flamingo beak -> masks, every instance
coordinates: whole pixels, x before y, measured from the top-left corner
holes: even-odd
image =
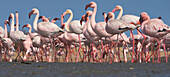
[[[41,17],[40,15],[38,19],[42,19],[42,15]]]
[[[10,25],[10,23],[11,22],[7,21],[7,24]]]
[[[34,11],[31,11],[29,14],[29,20],[30,18]]]
[[[57,17],[52,20],[60,20],[60,18],[57,18]]]
[[[85,10],[88,10],[86,9],[92,5],[93,4],[87,4],[85,8]]]
[[[86,13],[85,17],[85,21],[87,21],[88,13]]]
[[[65,24],[62,24],[61,27],[63,30],[65,26]]]
[[[11,21],[9,20],[13,17],[9,16],[8,19],[9,23]]]
[[[162,19],[162,17],[158,17],[158,19]]]
[[[83,18],[81,18],[80,23],[82,25]]]
[[[107,15],[106,19],[106,23],[107,23],[109,18],[108,17]]]
[[[106,13],[104,12],[101,14],[104,15]]]
[[[116,10],[116,8],[115,8],[112,10],[113,14]]]
[[[21,28],[24,29],[22,28],[27,27],[27,25],[25,25]]]

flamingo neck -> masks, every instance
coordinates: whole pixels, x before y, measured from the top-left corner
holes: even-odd
[[[95,20],[95,16],[97,11],[97,5],[96,5],[93,10],[93,13],[91,17],[91,25],[94,30],[96,22]]]
[[[19,21],[18,14],[16,14],[16,31],[19,31]]]
[[[36,15],[36,16],[33,23],[33,28],[36,33],[37,31],[37,26],[38,22],[37,24],[39,16],[39,11]]]
[[[11,29],[10,32],[14,31],[14,17],[12,17],[11,25]]]
[[[84,23],[83,32],[85,32],[86,31],[89,20],[89,17],[87,17],[87,20],[85,24]]]
[[[114,20],[115,18],[115,16],[113,12],[112,14],[112,18],[109,20]]]
[[[32,28],[30,26],[29,29],[28,33],[30,34],[32,30]]]
[[[123,13],[123,9],[120,9],[120,11],[118,17],[115,19],[120,19],[122,17]]]
[[[71,21],[73,17],[73,13],[71,11],[70,16],[69,18],[66,22],[65,30],[68,32],[70,32],[69,28],[69,24]]]
[[[8,37],[7,26],[5,23],[5,38],[7,38]]]
[[[63,19],[64,21],[63,15],[61,15],[61,27],[63,24]]]
[[[106,13],[102,16],[104,16],[104,20],[106,23],[106,17],[107,17]]]

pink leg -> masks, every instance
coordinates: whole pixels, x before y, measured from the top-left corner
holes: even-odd
[[[67,43],[66,51],[65,60],[65,62],[68,62],[68,51],[69,47]]]
[[[166,60],[165,60],[167,64],[168,60],[168,57],[166,53],[165,42],[163,44],[165,57]]]
[[[134,50],[135,40],[134,39],[132,29],[130,32],[132,36],[133,42],[132,55],[132,59],[131,61],[133,64],[134,60],[133,55],[135,54]]]
[[[160,40],[158,38],[157,42],[158,42],[157,48],[158,48],[157,52],[158,56],[158,59],[157,63],[161,63],[160,58]]]
[[[80,37],[80,35],[78,35],[79,41],[79,50],[77,55],[77,59],[76,62],[78,62],[80,51],[80,49],[82,49]]]

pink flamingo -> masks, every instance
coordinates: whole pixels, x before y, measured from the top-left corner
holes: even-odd
[[[47,37],[50,38],[48,37],[52,38],[57,34],[62,34],[64,31],[55,24],[50,22],[40,22],[37,24],[39,16],[39,10],[35,8],[33,8],[31,12],[29,14],[29,19],[32,14],[36,14],[36,16],[34,20],[33,25],[34,30],[42,36],[45,37]]]
[[[9,16],[9,20],[12,18],[12,21],[11,21],[11,30],[10,30],[10,37],[12,41],[16,44],[22,44],[26,40],[27,37],[26,36],[22,31],[14,31],[14,14],[13,13],[10,14],[10,16]],[[21,57],[19,56],[20,51],[18,52],[18,56],[16,57],[16,60],[18,56],[19,56],[19,58]],[[15,25],[18,26],[18,25]],[[18,28],[18,27],[17,27]],[[19,60],[20,60],[20,59]]]
[[[29,35],[27,35],[25,36],[24,34],[25,39],[26,40],[22,41],[23,45],[26,50],[26,54],[23,59],[23,61],[26,61],[28,54],[29,52],[30,54],[32,44],[31,37],[30,39]],[[18,19],[19,15],[17,11],[16,13],[16,32],[18,32],[22,33],[22,31],[19,31],[19,17]]]
[[[5,36],[6,37],[2,38],[2,43],[5,48],[5,50],[6,50],[4,55],[8,54],[10,58],[9,61],[10,62],[12,62],[12,57],[11,57],[14,53],[13,54],[13,50],[16,50],[14,48],[14,44],[12,40],[9,38],[8,38],[7,25],[7,24],[11,25],[10,24],[8,20],[6,20],[4,25],[5,27]],[[6,58],[5,57],[5,59],[6,59]]]
[[[5,37],[5,31],[0,25],[0,42],[2,39],[3,38]],[[2,62],[2,52],[3,54],[2,48],[3,46],[1,41],[0,44],[0,58]]]
[[[159,51],[160,47],[160,39],[164,36],[170,32],[169,29],[169,28],[165,23],[164,25],[163,21],[157,18],[153,19],[150,19],[149,15],[145,12],[143,12],[140,14],[140,18],[141,28],[142,32],[146,35],[157,38],[158,40],[158,47],[157,51],[158,55],[158,59],[157,62],[160,63],[161,62],[160,59],[160,55]],[[144,36],[144,40],[147,38],[143,35]],[[165,53],[166,55],[166,52]]]
[[[86,23],[84,24],[83,33],[86,38],[93,44],[91,44],[92,46],[93,58],[95,61],[95,57],[97,54],[98,50],[95,49],[97,49],[96,46],[97,48],[97,43],[100,38],[94,31],[92,28],[92,25],[91,27],[89,16],[90,16],[94,13],[91,11],[87,11],[85,16],[83,16],[80,22],[81,22],[85,20],[86,20]],[[94,47],[93,45],[94,42]]]
[[[167,64],[168,60],[168,50],[170,50],[170,33],[168,33],[168,34],[164,36],[163,41],[164,52],[166,52],[167,49],[167,54],[165,54],[165,56],[166,60],[165,60]]]
[[[82,23],[83,24],[83,26],[81,25],[79,20],[75,20],[71,22],[72,19],[73,18],[73,14],[72,11],[70,9],[68,9],[63,13],[61,18],[63,18],[63,16],[65,16],[66,14],[70,14],[70,16],[69,19],[67,20],[67,22],[64,23],[65,24],[65,30],[70,33],[75,33],[78,34],[79,36],[78,36],[79,37],[79,45],[80,45],[80,47],[79,47],[78,55],[77,55],[77,59],[76,62],[78,62],[78,57],[79,57],[80,49],[82,49],[81,45],[80,34],[82,34],[84,32],[82,30],[85,23],[84,22]],[[63,23],[63,22],[60,22]],[[64,25],[62,24],[62,25]],[[62,21],[62,20],[61,20]]]
[[[106,31],[109,33],[114,35],[115,34],[119,34],[129,30],[131,30],[131,35],[133,35],[132,30],[133,30],[139,27],[140,26],[134,26],[136,25],[129,24],[122,20],[119,20],[121,17],[123,13],[123,8],[121,6],[117,5],[112,11],[112,12],[116,12],[114,11],[120,10],[120,12],[116,20],[114,19],[112,19],[108,21],[109,17],[106,19],[107,24],[106,25]],[[132,56],[132,62],[134,62],[133,57],[133,53]],[[133,50],[134,48],[134,41],[133,43]],[[134,53],[134,49],[132,52]]]
[[[34,33],[30,32],[32,31],[32,28],[30,24],[26,24],[28,25],[24,25],[22,28],[26,27],[29,28],[28,34],[27,37],[28,37],[26,41],[23,42],[24,45],[28,45],[26,46],[24,47],[30,50],[29,47],[30,47],[34,46],[40,48],[42,44],[40,37],[38,34],[39,33]],[[34,50],[32,50],[34,54],[35,58],[35,61],[38,62],[38,58],[39,57],[35,56],[36,55]],[[27,52],[25,57],[24,55],[24,60],[26,60],[28,55],[28,54]],[[36,49],[34,47],[31,49]],[[32,39],[32,40],[31,41],[31,39]]]

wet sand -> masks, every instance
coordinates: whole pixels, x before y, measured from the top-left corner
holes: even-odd
[[[127,77],[170,77],[170,62],[168,63],[130,63],[131,62],[125,63],[111,63],[113,64],[105,63],[56,63],[58,62],[53,63],[41,62],[37,63],[33,62],[26,62],[22,63],[16,62],[8,63],[10,62],[0,62],[0,77],[48,77],[46,76],[53,77],[124,77],[122,76]]]

